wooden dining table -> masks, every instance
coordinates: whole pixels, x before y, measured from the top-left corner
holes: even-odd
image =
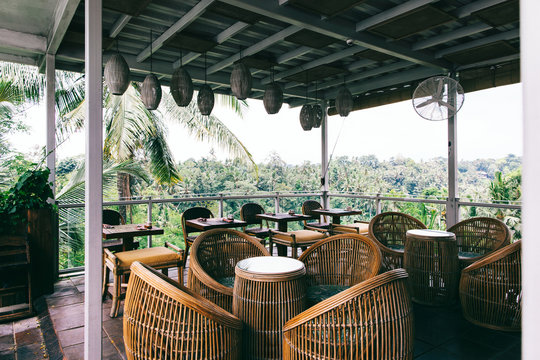
[[[186,225],[198,230],[203,231],[219,228],[234,228],[246,226],[247,222],[240,220],[235,219],[231,220],[224,218],[206,218],[204,219],[200,218],[194,219],[186,220]]]
[[[152,226],[152,228],[146,228],[141,224],[109,225],[104,224],[102,232],[102,238],[105,240],[118,239],[122,239],[122,251],[132,250],[134,242],[134,237],[145,236],[160,235],[164,233],[164,229]]]
[[[332,223],[335,224],[340,224],[340,219],[342,216],[361,215],[362,211],[361,210],[347,209],[315,209],[310,211],[312,212],[312,213],[317,215],[330,216],[332,217]]]
[[[309,220],[313,218],[308,215],[299,214],[281,213],[264,213],[262,214],[256,214],[256,217],[265,220],[269,221],[276,222],[278,226],[278,231],[283,232],[288,232],[288,223],[298,221]],[[286,256],[287,252],[287,247],[280,244],[276,244],[278,255],[282,256]]]

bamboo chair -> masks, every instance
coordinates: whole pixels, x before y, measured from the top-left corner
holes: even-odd
[[[121,288],[127,286],[127,284],[122,284],[122,276],[130,273],[130,265],[136,261],[144,263],[156,269],[163,269],[162,271],[166,273],[168,268],[175,267],[178,269],[179,282],[182,278],[183,268],[183,251],[172,244],[166,242],[164,247],[154,247],[113,253],[109,250],[104,248],[104,265],[103,278],[102,299],[105,299],[109,287],[113,287],[112,298],[113,299],[110,313],[110,317],[115,317],[118,315],[121,292]],[[111,271],[113,274],[113,283],[109,283],[109,277]]]
[[[462,308],[464,316],[467,320],[477,325],[492,329],[508,331],[521,331],[521,303],[522,299],[521,266],[521,240],[496,251],[467,267],[462,271],[459,289]]]
[[[268,225],[267,221],[265,221],[266,228],[262,226],[263,220],[256,217],[257,214],[261,214],[265,213],[264,208],[260,205],[256,203],[247,203],[241,206],[240,212],[240,216],[241,220],[247,222],[248,225],[258,225],[258,227],[244,227],[243,231],[249,235],[254,236],[261,239],[261,241],[264,245],[266,238],[270,237],[270,229]]]
[[[213,218],[214,216],[212,212],[208,209],[203,207],[194,207],[186,209],[183,213],[181,222],[184,240],[185,245],[184,260],[184,267],[189,254],[189,250],[197,236],[201,231],[192,227],[186,225],[186,220],[191,220],[201,218]],[[193,233],[197,233],[197,235],[189,235]]]
[[[188,286],[192,291],[201,295],[229,312],[232,311],[233,290],[235,275],[235,267],[237,262],[247,258],[259,256],[271,256],[268,251],[257,239],[246,234],[232,229],[215,229],[204,232],[196,238],[191,250],[190,265],[188,272]]]
[[[318,202],[314,200],[308,200],[303,203],[302,208],[302,214],[311,216],[318,221],[310,221],[304,220],[304,224],[305,228],[309,227],[321,229],[327,229],[330,227],[330,223],[326,221],[326,216],[323,216],[323,222],[320,221],[320,216],[312,213],[312,210],[322,209],[322,205]]]
[[[454,233],[456,237],[460,267],[462,269],[479,260],[483,257],[493,252],[510,243],[510,232],[507,226],[498,219],[485,217],[476,217],[459,222],[447,230]]]
[[[324,229],[313,228],[305,226],[305,230],[299,230],[286,232],[282,232],[277,230],[271,229],[271,234],[269,240],[269,250],[270,254],[273,254],[273,245],[274,243],[287,246],[292,248],[292,258],[298,258],[298,248],[300,247],[304,250],[308,247],[327,237],[327,233]]]
[[[127,360],[182,359],[239,359],[241,354],[241,338],[242,322],[236,317],[206,299],[139,262],[134,262],[131,267],[131,274],[126,297],[123,321],[123,334]]]
[[[310,247],[298,259],[304,263],[306,270],[305,280],[307,288],[307,301],[309,307],[352,286],[375,276],[379,273],[381,262],[381,253],[378,246],[370,239],[364,236],[356,234],[335,235],[319,241]]]
[[[118,211],[110,209],[102,209],[102,223],[110,225],[125,225],[125,219]],[[113,252],[122,251],[123,239],[115,239],[111,240],[107,240],[103,241],[103,248],[106,248]],[[133,248],[129,250],[136,249],[140,246],[138,241],[133,241]]]
[[[403,267],[404,248],[406,240],[406,231],[413,229],[426,229],[426,226],[419,220],[409,215],[398,212],[387,212],[376,215],[370,222],[369,229],[369,237],[375,241],[379,245],[382,255],[382,267],[381,272]]]
[[[286,322],[283,328],[284,337],[283,346],[283,359],[371,359],[413,359],[413,310],[407,287],[407,272],[403,269],[397,269],[379,275],[358,284],[315,305]]]
[[[367,236],[369,233],[369,222],[356,220],[351,224],[330,224],[330,232],[332,235],[339,234],[346,234],[351,233],[363,235]]]

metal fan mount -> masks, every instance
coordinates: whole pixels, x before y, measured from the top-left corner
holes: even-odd
[[[464,99],[464,91],[461,85],[455,80],[446,76],[437,76],[426,79],[418,85],[413,94],[413,106],[416,112],[422,117],[431,121],[438,121],[445,120],[454,115],[461,109]]]

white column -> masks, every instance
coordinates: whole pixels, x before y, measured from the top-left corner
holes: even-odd
[[[46,164],[50,171],[49,181],[53,183],[53,196],[56,192],[55,176],[56,164],[56,153],[55,148],[56,146],[55,131],[55,56],[51,54],[45,54],[46,68],[46,92],[45,96],[46,110],[46,154],[47,152]]]
[[[540,349],[538,342],[540,331],[540,310],[538,306],[540,299],[540,245],[537,223],[540,216],[540,187],[538,183],[540,176],[540,114],[538,110],[538,94],[540,94],[540,41],[538,19],[540,11],[540,2],[536,0],[520,0],[521,56],[521,74],[523,85],[523,116],[524,146],[522,182],[523,202],[522,222],[523,226],[522,261],[523,306],[522,321],[522,358],[527,360],[540,359]],[[506,126],[513,126],[509,122]]]
[[[448,172],[448,196],[446,208],[446,219],[447,227],[451,227],[459,221],[459,209],[457,203],[458,197],[457,170],[457,116],[455,112],[452,112],[448,119],[448,164],[447,168]],[[451,101],[455,104],[455,99],[448,99]]]
[[[102,267],[102,135],[102,5],[102,0],[85,0],[85,81],[86,101],[87,105],[85,123],[86,138],[85,215],[85,301],[84,356],[85,360],[96,360],[101,359],[102,347],[101,339],[102,315],[101,297]]]
[[[328,108],[328,104],[326,100],[322,100],[321,105],[323,112],[323,117],[321,127],[321,190],[323,194],[322,205],[325,208],[329,208],[328,198],[327,194],[329,189],[328,170],[328,125],[327,121],[328,117],[327,112]]]

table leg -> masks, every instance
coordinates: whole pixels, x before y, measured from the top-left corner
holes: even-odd
[[[133,237],[124,237],[122,240],[122,251],[126,251],[131,250],[133,249],[134,239]]]
[[[278,255],[279,256],[287,256],[287,246],[279,244],[276,244]],[[278,222],[278,231],[285,232],[287,232],[288,228],[288,223],[286,222]]]
[[[340,224],[340,216],[332,216],[332,220],[333,224]]]

